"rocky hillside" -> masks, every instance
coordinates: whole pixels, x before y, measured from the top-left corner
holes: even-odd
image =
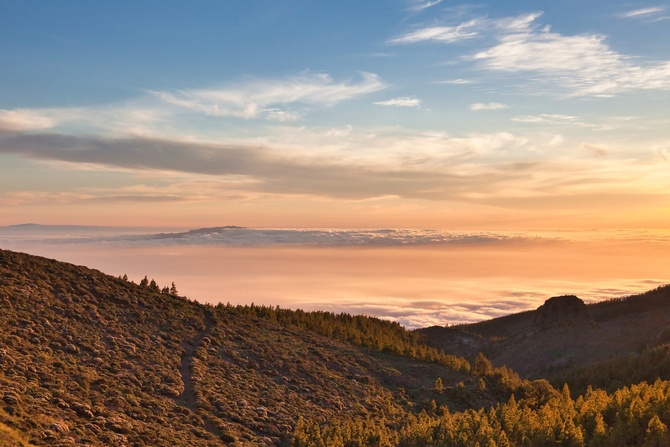
[[[444,355],[419,343],[416,336],[393,324],[371,319],[283,312],[280,316],[270,308],[205,306],[154,287],[141,286],[85,268],[33,256],[0,250],[0,445],[99,446],[164,446],[289,445],[298,421],[336,421],[340,418],[397,417],[443,408],[451,411],[489,406],[510,395],[509,390],[521,384],[512,374],[495,372],[482,360],[478,366],[488,374],[485,379],[469,373],[470,363]]]
[[[569,370],[587,367],[619,358],[640,354],[646,350],[670,341],[670,285],[639,295],[587,305],[575,295],[550,298],[536,310],[507,316],[474,324],[446,328],[434,327],[421,330],[433,345],[458,355],[471,356],[481,351],[496,365],[506,365],[522,375],[529,377],[552,377]],[[669,380],[670,374],[666,373],[660,377]]]

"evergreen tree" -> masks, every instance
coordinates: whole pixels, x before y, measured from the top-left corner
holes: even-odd
[[[473,373],[477,375],[486,376],[493,374],[493,367],[490,361],[485,357],[483,353],[479,352],[475,359],[473,366]]]
[[[443,383],[441,378],[439,377],[438,377],[435,382],[435,391],[439,394],[441,394],[443,391]]]
[[[644,446],[649,447],[664,447],[670,445],[670,441],[668,438],[668,430],[666,425],[659,419],[658,415],[654,415],[650,420],[647,427]]]

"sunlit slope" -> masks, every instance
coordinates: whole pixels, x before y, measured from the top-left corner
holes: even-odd
[[[415,340],[407,345],[408,353],[384,347],[382,340],[412,339],[403,329],[390,323],[355,318],[327,337],[327,325],[320,328],[271,316],[260,308],[203,305],[169,293],[163,293],[83,267],[7,251],[0,252],[0,421],[35,445],[148,446],[213,446],[235,443],[242,445],[288,445],[297,420],[330,421],[342,418],[414,413],[444,405],[452,410],[485,407],[509,396],[507,384],[491,379],[488,389],[482,389],[468,362],[447,356],[455,364],[446,364]],[[367,326],[376,327],[377,335],[366,338]],[[340,332],[349,327],[349,339]]]

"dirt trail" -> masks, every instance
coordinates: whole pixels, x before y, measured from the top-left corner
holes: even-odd
[[[198,347],[204,338],[210,335],[217,324],[210,310],[204,309],[205,323],[205,329],[198,334],[191,342],[186,342],[182,345],[185,351],[181,361],[180,370],[181,375],[184,386],[184,390],[178,398],[177,402],[195,413],[197,409],[197,400],[194,381],[192,377],[193,373],[191,365],[194,357],[195,351]],[[205,417],[204,420],[206,430],[217,437],[221,436],[215,424]]]

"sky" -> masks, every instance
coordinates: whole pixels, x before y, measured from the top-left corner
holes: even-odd
[[[668,281],[670,193],[670,4],[666,1],[500,1],[465,3],[442,0],[386,0],[322,2],[302,0],[116,2],[3,0],[0,11],[0,248],[20,249],[140,279],[146,274],[164,284],[176,279],[184,294],[210,302],[224,301],[354,310],[401,321],[408,326],[472,321],[539,306],[551,294],[576,293],[592,301],[642,291]],[[155,239],[155,234],[225,226],[245,227],[228,231]],[[27,222],[57,227],[12,227]]]
[[[21,223],[195,227],[211,226],[482,229],[487,228],[665,228],[670,217],[670,107],[670,6],[665,2],[512,1],[481,3],[400,0],[319,2],[309,1],[239,1],[49,2],[6,0],[0,6],[0,224]]]

